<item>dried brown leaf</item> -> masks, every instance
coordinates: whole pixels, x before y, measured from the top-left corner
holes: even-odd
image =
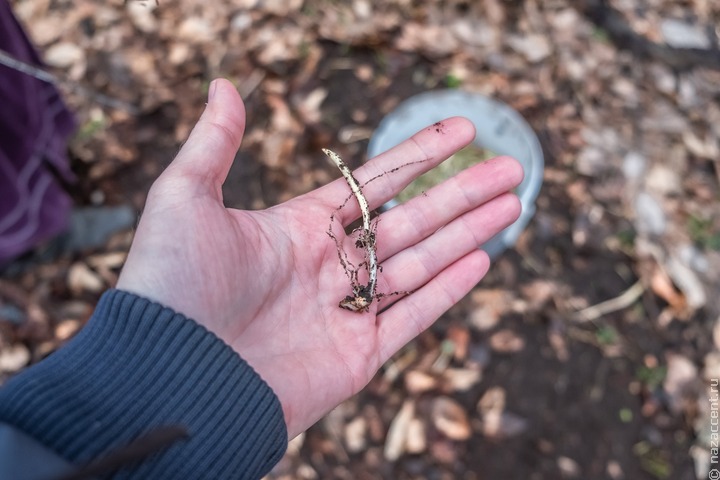
[[[667,273],[662,268],[656,267],[653,272],[650,282],[651,290],[658,296],[667,302],[671,307],[677,311],[681,311],[686,308],[687,303],[683,294],[676,289]]]
[[[406,445],[406,451],[410,454],[419,454],[424,452],[427,448],[426,426],[424,421],[418,418],[412,418],[408,426]]]
[[[465,409],[458,403],[449,397],[441,397],[436,398],[432,401],[431,412],[431,417],[432,423],[435,428],[449,439],[460,441],[467,440],[472,434],[472,430]]]
[[[415,52],[419,51],[431,57],[439,58],[447,56],[456,51],[460,45],[458,40],[449,29],[441,25],[427,25],[422,23],[412,22],[408,22],[403,27],[401,35],[396,42],[396,47],[401,50]]]
[[[87,292],[98,293],[104,289],[105,285],[101,278],[84,263],[80,262],[75,262],[70,268],[68,275],[68,285],[71,291],[77,295],[83,292]]]
[[[480,382],[482,378],[482,371],[478,368],[448,368],[442,373],[443,385],[443,390],[450,392],[463,392],[469,390]]]
[[[416,394],[429,391],[437,387],[439,381],[434,376],[418,370],[409,370],[404,376],[405,387],[409,393]]]
[[[287,17],[294,13],[298,12],[301,8],[305,0],[260,0],[258,1],[252,2],[254,7],[262,11],[283,17]]]
[[[481,398],[478,403],[478,411],[483,414],[493,411],[503,411],[505,408],[505,401],[506,395],[505,390],[501,387],[497,386],[488,389]]]
[[[483,331],[489,330],[496,326],[503,314],[510,311],[513,301],[513,295],[504,289],[479,289],[472,292],[472,299],[474,304],[478,305],[470,314],[469,319],[470,325],[478,330]]]
[[[367,422],[365,418],[360,415],[345,425],[344,432],[344,442],[349,453],[356,453],[365,450],[367,443],[366,439],[367,431]]]
[[[298,455],[304,443],[306,434],[304,431],[297,436],[288,442],[287,454],[294,455]]]
[[[13,344],[15,345],[3,346],[0,349],[0,372],[14,373],[20,370],[30,362],[31,356],[27,347],[22,344]]]
[[[410,423],[414,415],[415,409],[415,404],[413,400],[406,400],[391,423],[386,437],[384,449],[384,456],[386,460],[393,462],[399,459],[401,455],[405,452],[408,436]]]
[[[183,19],[177,30],[177,38],[196,44],[205,43],[209,42],[216,38],[216,35],[213,27],[210,22],[206,18],[194,16],[190,16]]]
[[[521,290],[523,298],[528,302],[530,310],[540,310],[553,300],[554,296],[560,291],[560,285],[556,281],[544,279],[537,279],[521,286],[520,290]]]
[[[516,414],[509,412],[502,412],[498,414],[494,412],[485,416],[483,420],[483,433],[486,437],[493,438],[510,438],[521,434],[528,430],[529,426],[529,422],[524,418]]]
[[[111,252],[89,256],[87,259],[87,264],[92,267],[98,269],[104,269],[111,270],[120,268],[124,263],[127,256],[127,252]]]
[[[301,120],[309,124],[316,124],[322,119],[322,115],[320,108],[328,94],[328,90],[324,88],[318,87],[302,98],[295,103],[296,108]]]
[[[126,8],[129,17],[134,26],[144,33],[152,33],[157,31],[159,26],[157,19],[153,13],[158,6],[156,2],[149,2],[131,1],[126,3]]]
[[[493,438],[506,438],[518,435],[527,430],[529,425],[527,420],[515,414],[505,411],[505,390],[500,387],[494,387],[489,389],[485,393],[480,400],[477,407],[482,419],[482,432],[486,437]]]
[[[505,329],[497,332],[490,337],[489,342],[490,345],[493,350],[502,353],[515,353],[524,349],[525,345],[525,340],[515,332],[509,329]]]
[[[531,63],[537,63],[547,58],[552,52],[552,48],[548,39],[545,35],[535,34],[525,36],[511,35],[506,40],[509,46],[522,55]]]
[[[575,478],[579,477],[581,473],[581,469],[578,463],[574,460],[566,456],[559,456],[557,459],[557,464],[559,469],[562,474],[563,478]]]
[[[702,139],[693,132],[689,130],[682,133],[682,137],[685,145],[692,154],[701,158],[714,159],[720,158],[720,141],[716,138],[708,136],[706,138]]]
[[[85,59],[85,52],[79,45],[69,42],[59,42],[48,48],[45,52],[44,58],[46,63],[51,66],[58,68],[67,69],[80,64],[84,65]]]
[[[445,338],[453,344],[453,358],[460,363],[466,359],[468,352],[468,347],[470,340],[470,333],[468,328],[463,324],[453,323],[448,329]]]
[[[82,326],[81,321],[74,319],[68,319],[60,322],[55,328],[55,336],[58,340],[63,341],[68,339],[78,332]]]
[[[683,355],[672,353],[666,354],[667,369],[667,373],[663,383],[663,388],[668,395],[669,404],[671,409],[676,413],[682,413],[686,402],[696,394],[699,386],[698,381],[698,372],[697,368],[691,360]]]

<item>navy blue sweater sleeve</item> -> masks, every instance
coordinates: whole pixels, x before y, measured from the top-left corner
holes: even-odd
[[[87,326],[65,346],[41,362],[9,380],[0,391],[0,421],[14,426],[77,466],[125,445],[156,428],[171,425],[184,427],[190,436],[136,465],[118,471],[112,478],[228,478],[249,479],[262,478],[279,460],[287,447],[287,432],[279,400],[257,373],[228,346],[199,324],[165,307],[123,291],[111,290],[104,294]]]

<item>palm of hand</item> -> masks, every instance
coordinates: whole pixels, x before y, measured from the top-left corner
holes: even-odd
[[[296,426],[296,418],[319,418],[327,409],[328,402],[337,403],[353,394],[368,381],[371,371],[379,366],[374,314],[357,315],[337,308],[338,300],[349,292],[349,282],[339,265],[334,243],[325,233],[332,210],[313,199],[301,198],[269,211],[253,212],[227,209],[215,198],[205,196],[157,211],[150,202],[137,236],[165,240],[148,251],[134,250],[118,286],[151,298],[180,312],[204,325],[236,350],[273,388],[281,399],[292,398],[291,402],[284,401],[283,405],[289,428],[297,433],[308,426],[305,421]],[[133,286],[127,288],[128,274],[132,274],[135,260],[144,264],[152,258],[164,258],[163,279],[151,277],[146,279],[132,278]],[[176,191],[180,186],[173,182],[168,188]],[[313,397],[313,392],[322,394],[322,400]],[[153,231],[143,229],[147,224]]]
[[[504,158],[475,167],[429,192],[428,198],[417,198],[382,215],[378,230],[378,257],[388,268],[380,280],[380,291],[417,290],[378,315],[378,302],[372,303],[370,313],[360,314],[339,309],[337,302],[350,292],[350,283],[339,262],[335,243],[325,234],[332,213],[349,194],[342,179],[271,209],[250,212],[224,208],[220,187],[240,141],[245,116],[234,88],[219,81],[216,104],[212,101],[182,152],[152,188],[141,223],[118,286],[178,310],[207,327],[233,348],[264,378],[280,398],[291,438],[305,429],[336,405],[361,389],[387,358],[424,329],[476,284],[488,267],[487,257],[476,246],[513,221],[519,212],[516,197],[504,193],[518,184],[523,175],[515,162]],[[426,130],[360,169],[356,174],[361,183],[382,172],[417,160],[426,160],[367,185],[364,191],[373,209],[397,193],[404,185],[471,140],[474,131],[466,120],[447,120],[442,139],[434,129]],[[363,255],[336,225],[333,230],[357,265]],[[357,206],[350,202],[337,217],[344,226],[359,216]],[[197,159],[200,149],[208,159]],[[479,181],[487,188],[474,188]]]

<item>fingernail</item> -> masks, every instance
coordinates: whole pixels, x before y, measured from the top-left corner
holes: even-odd
[[[215,94],[217,86],[217,79],[211,82],[209,86],[208,96],[208,100],[211,101],[213,98]]]

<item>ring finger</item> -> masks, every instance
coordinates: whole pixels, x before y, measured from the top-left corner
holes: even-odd
[[[380,292],[412,291],[420,287],[457,260],[477,248],[509,225],[518,218],[521,208],[519,200],[514,194],[507,193],[499,196],[477,208],[459,217],[424,240],[396,254],[383,263],[383,274],[380,279]],[[398,300],[395,296],[383,299],[380,304],[381,309]]]

